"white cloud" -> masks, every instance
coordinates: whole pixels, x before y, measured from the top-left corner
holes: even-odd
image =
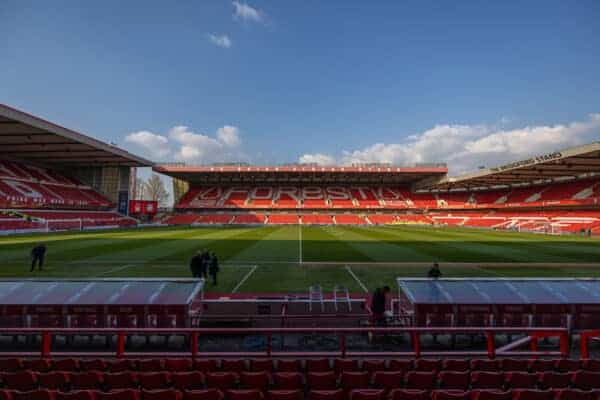
[[[170,129],[167,135],[161,135],[146,131],[135,132],[128,134],[125,138],[126,143],[133,145],[135,151],[139,151],[144,155],[157,161],[179,161],[194,164],[208,164],[218,162],[229,162],[242,161],[248,158],[242,150],[242,143],[239,127],[226,125],[217,129],[214,136],[194,132],[186,126],[176,126]]]
[[[162,158],[166,157],[170,154],[170,150],[168,146],[168,141],[167,137],[156,134],[149,131],[139,131],[128,134],[125,138],[125,142],[130,143],[154,158]]]
[[[320,153],[313,154],[304,154],[299,158],[299,162],[305,164],[316,164],[322,166],[328,166],[337,164],[335,158],[329,155]]]
[[[533,126],[508,130],[486,125],[438,125],[419,134],[408,136],[404,142],[395,144],[377,143],[361,149],[345,151],[336,159],[338,164],[345,165],[356,163],[388,163],[400,165],[409,165],[417,163],[438,162],[447,162],[451,173],[460,173],[473,170],[482,165],[489,167],[538,154],[542,154],[596,140],[600,137],[600,114],[592,114],[585,120],[566,124]],[[301,155],[299,161],[324,159],[329,163],[334,157],[317,153]]]
[[[215,45],[219,47],[225,48],[229,48],[232,46],[232,42],[230,38],[226,35],[225,35],[208,34],[208,39]]]
[[[241,142],[239,135],[239,128],[234,126],[226,125],[217,130],[217,138],[226,145],[232,147],[239,146]]]
[[[175,154],[175,159],[188,163],[199,163],[204,164],[209,163],[239,161],[246,158],[241,149],[241,140],[239,136],[239,128],[232,126],[225,126],[218,129],[215,137],[211,137],[207,135],[191,131],[188,127],[182,126],[176,126],[169,131],[169,138],[180,148]]]
[[[251,21],[258,22],[263,21],[264,17],[264,13],[260,10],[251,6],[246,3],[236,1],[232,1],[232,5],[234,6],[234,19]]]

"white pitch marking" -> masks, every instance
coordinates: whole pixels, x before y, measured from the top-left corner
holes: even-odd
[[[367,288],[363,283],[356,275],[348,265],[346,265],[345,268],[347,271],[354,279],[363,290],[366,294],[367,293],[369,292]]]
[[[124,270],[131,267],[136,266],[133,264],[129,264],[121,266],[120,266],[103,272],[95,276],[99,276],[103,275],[108,274],[119,271]]]
[[[254,272],[258,267],[258,265],[254,265],[252,268],[242,279],[234,288],[231,293],[236,293],[239,289],[247,280]]]

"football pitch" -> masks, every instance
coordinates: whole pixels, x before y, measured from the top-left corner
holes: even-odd
[[[225,293],[239,292],[254,293],[306,293],[310,284],[321,284],[325,292],[331,291],[334,285],[345,285],[351,292],[361,293],[385,284],[394,287],[396,277],[423,277],[432,261],[440,262],[444,277],[600,277],[600,238],[586,238],[574,236],[553,236],[508,232],[499,232],[460,228],[438,228],[407,226],[374,227],[370,226],[279,226],[241,227],[182,227],[40,234],[0,237],[0,278],[34,278],[49,277],[64,278],[155,277],[190,277],[189,260],[196,251],[206,248],[218,254],[221,264],[218,286],[208,285],[207,291]],[[29,250],[38,242],[46,243],[48,249],[45,271],[29,273]]]

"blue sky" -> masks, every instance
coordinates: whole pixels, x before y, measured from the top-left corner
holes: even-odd
[[[600,139],[600,1],[457,2],[395,1],[227,1],[151,2],[145,1],[61,2],[5,0],[0,3],[0,101],[160,161],[182,161],[192,164],[240,160],[261,164],[304,161],[321,163],[386,162],[401,164],[443,161],[457,174],[483,164],[493,164]]]

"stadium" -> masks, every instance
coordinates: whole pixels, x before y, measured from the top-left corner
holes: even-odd
[[[403,166],[372,164],[346,166],[221,164],[204,166],[155,163],[98,140],[8,106],[0,104],[0,243],[1,399],[191,399],[272,400],[405,399],[596,399],[600,369],[593,344],[600,332],[600,264],[598,260],[600,236],[600,142],[595,142],[453,177],[444,163]],[[174,208],[159,209],[156,202],[135,200],[136,169],[146,167],[173,179]],[[205,277],[192,277],[189,260],[203,248],[219,256],[218,285]],[[29,271],[31,249],[42,242],[47,249],[43,269]],[[383,314],[376,310],[372,296],[374,289],[390,286]],[[439,263],[443,277],[431,280],[426,275],[433,262]]]

